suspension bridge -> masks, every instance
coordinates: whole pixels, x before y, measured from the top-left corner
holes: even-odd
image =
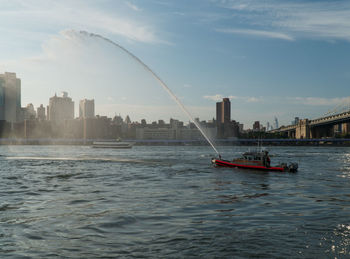
[[[302,119],[294,125],[282,126],[279,128],[268,131],[271,133],[279,133],[284,134],[290,138],[299,139],[314,139],[327,138],[334,137],[338,135],[345,135],[350,134],[350,96],[334,108],[328,111],[320,117],[315,119]]]

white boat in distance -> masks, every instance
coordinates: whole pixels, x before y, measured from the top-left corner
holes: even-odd
[[[112,148],[123,149],[132,148],[132,147],[134,143],[129,142],[115,141],[94,141],[92,147],[95,148]]]

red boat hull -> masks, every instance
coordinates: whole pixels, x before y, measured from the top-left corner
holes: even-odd
[[[226,167],[239,168],[246,169],[250,169],[268,171],[273,171],[284,172],[285,170],[285,168],[281,167],[269,167],[254,165],[248,165],[233,163],[225,160],[213,159],[212,162],[214,164],[217,166]]]

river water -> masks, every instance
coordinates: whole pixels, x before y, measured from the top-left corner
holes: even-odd
[[[190,146],[178,147],[134,146],[131,150],[95,149],[84,146],[0,146],[0,258],[127,258],[131,257],[146,258],[187,258],[195,257],[208,258],[350,258],[350,148],[340,147],[271,147],[272,164],[285,161],[299,163],[299,173],[260,172],[240,169],[215,168],[209,163],[214,151],[209,147],[198,147]],[[244,147],[219,147],[223,157],[230,158],[248,149]]]

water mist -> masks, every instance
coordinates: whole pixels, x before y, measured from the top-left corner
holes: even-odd
[[[169,95],[178,105],[187,116],[195,125],[214,150],[217,154],[219,154],[218,150],[217,150],[212,142],[200,126],[198,122],[193,119],[193,117],[183,104],[171,90],[155,72],[151,69],[142,61],[136,56],[126,49],[125,48],[109,39],[97,34],[91,33],[84,31],[80,31],[80,34],[90,37],[101,39],[111,44],[125,52],[127,54],[138,63],[143,66],[146,71],[150,72],[153,77],[158,81],[163,88]]]

